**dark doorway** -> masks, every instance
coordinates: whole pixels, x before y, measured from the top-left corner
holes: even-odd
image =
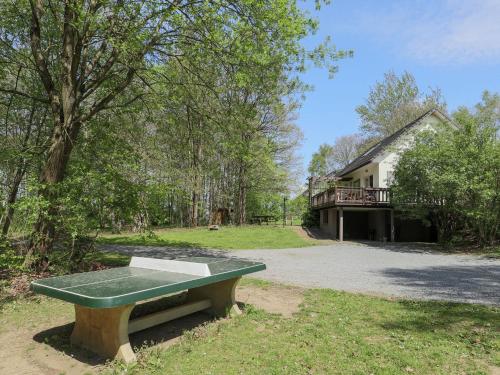
[[[437,232],[434,226],[430,225],[425,225],[421,220],[415,219],[406,218],[397,214],[395,217],[395,240],[401,242],[437,242]]]
[[[369,240],[369,226],[368,211],[344,211],[344,239],[347,240]]]

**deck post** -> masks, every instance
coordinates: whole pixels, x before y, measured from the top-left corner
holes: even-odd
[[[393,242],[395,241],[395,235],[394,218],[394,211],[392,208],[390,211],[390,241]]]
[[[343,226],[344,222],[343,217],[343,209],[341,206],[339,209],[339,241],[342,242],[343,240]]]

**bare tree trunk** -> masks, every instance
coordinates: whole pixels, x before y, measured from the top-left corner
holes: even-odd
[[[40,214],[33,231],[30,244],[26,258],[25,264],[29,265],[32,255],[36,250],[42,257],[52,248],[55,237],[55,218],[58,212],[55,200],[58,196],[57,189],[57,184],[63,180],[66,169],[72,149],[80,128],[80,124],[76,123],[64,128],[60,125],[56,125],[53,132],[51,144],[45,164],[42,169],[40,177],[41,188],[39,194],[42,198],[48,201],[48,207],[47,214]]]
[[[6,207],[5,213],[3,218],[2,229],[2,235],[5,236],[8,234],[12,220],[14,212],[14,208],[13,206],[16,201],[19,188],[21,182],[25,174],[26,169],[24,164],[17,167],[17,168],[8,197]]]
[[[197,142],[193,141],[195,150],[193,150],[193,169],[194,173],[193,184],[193,188],[191,196],[191,211],[190,209],[191,222],[190,223],[192,227],[197,227],[198,225],[199,208],[200,196],[200,186],[201,172],[199,166],[199,161],[201,157],[201,145]]]
[[[197,192],[193,190],[192,194],[191,209],[191,226],[196,227],[197,227],[198,223],[198,212],[199,196]]]
[[[245,174],[245,170],[243,166],[244,165],[240,165],[239,172],[239,177],[238,200],[238,225],[242,225],[245,223],[246,219],[246,197]]]

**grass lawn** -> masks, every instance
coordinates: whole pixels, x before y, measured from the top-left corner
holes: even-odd
[[[305,291],[304,300],[299,312],[288,318],[247,305],[244,315],[235,318],[212,321],[184,333],[179,342],[165,350],[155,345],[138,351],[138,363],[127,366],[114,362],[97,369],[109,374],[176,374],[372,374],[497,374],[500,367],[500,309],[476,305],[395,300],[318,289]],[[0,346],[0,358],[24,358],[18,354],[8,352],[24,348],[26,358],[43,358],[44,363],[50,363],[50,358],[61,351],[67,352],[58,360],[74,361],[69,341],[70,326],[62,333],[52,332],[35,343],[32,337],[49,328],[73,321],[73,310],[70,304],[43,297],[34,297],[9,302],[0,307],[0,340],[10,339],[10,345]],[[263,289],[271,288],[271,283],[244,278],[244,286]]]
[[[217,231],[210,231],[206,227],[193,229],[164,229],[155,231],[153,236],[126,233],[120,235],[104,234],[98,239],[99,243],[112,244],[135,245],[168,246],[190,248],[208,248],[226,250],[267,248],[265,249],[290,248],[305,247],[319,244],[319,241],[302,237],[291,227],[284,227],[272,225],[264,225],[260,226],[256,225],[250,225],[241,227],[231,227],[233,226],[222,227]]]
[[[406,373],[429,374],[487,374],[500,368],[499,311],[491,308],[459,304],[431,302],[389,301],[378,298],[335,292],[330,290],[313,290],[306,293],[304,305],[299,314],[289,319],[254,309],[248,309],[245,315],[236,319],[214,322],[185,334],[180,343],[168,350],[149,349],[144,352],[138,365],[127,367],[127,373],[138,374],[158,374],[171,373],[194,374],[322,374],[326,373],[345,374],[402,374]],[[117,365],[109,373],[120,373],[125,368]]]

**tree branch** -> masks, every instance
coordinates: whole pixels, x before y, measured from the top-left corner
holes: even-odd
[[[30,37],[31,41],[31,48],[35,61],[36,66],[43,85],[47,93],[53,114],[56,117],[60,117],[60,101],[55,89],[55,88],[45,57],[42,52],[41,43],[40,15],[43,8],[41,0],[30,0],[30,2],[32,13]]]
[[[0,92],[11,93],[9,94],[17,95],[31,99],[41,103],[48,104],[50,104],[49,100],[43,98],[35,97],[32,96],[28,94],[17,90],[11,89],[5,89],[0,87]]]
[[[89,120],[99,112],[105,109],[110,102],[122,91],[131,83],[135,74],[135,68],[129,68],[126,78],[119,84],[109,93],[105,97],[98,101],[93,104],[91,108],[87,114],[78,119],[78,122],[83,123]]]

